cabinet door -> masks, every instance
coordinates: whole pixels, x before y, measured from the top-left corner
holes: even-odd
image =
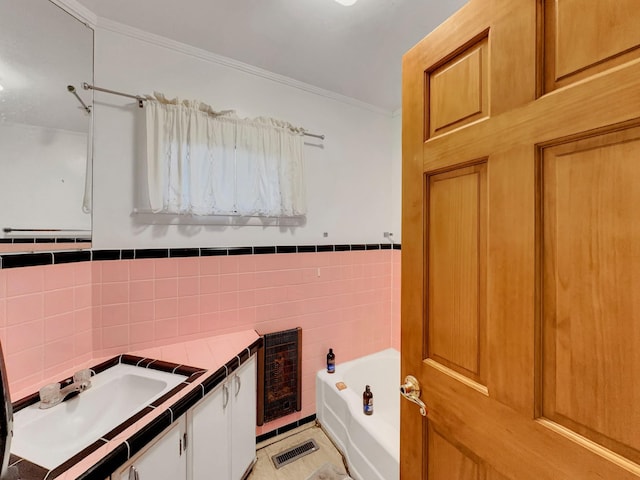
[[[189,411],[190,437],[189,451],[191,470],[190,480],[209,480],[213,478],[224,480],[230,479],[230,465],[229,458],[231,454],[230,445],[230,424],[231,394],[227,381],[210,393],[200,402]]]
[[[232,480],[240,480],[246,471],[253,463],[256,457],[256,443],[255,439],[256,419],[256,359],[253,355],[230,379],[229,387],[232,395],[231,424],[232,466]]]
[[[172,426],[160,439],[121,470],[119,474],[113,477],[121,480],[186,480],[186,455],[183,449],[182,441],[186,423],[183,418]]]

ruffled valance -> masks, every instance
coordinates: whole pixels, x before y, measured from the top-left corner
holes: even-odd
[[[147,165],[149,201],[152,212],[198,215],[231,215],[279,217],[300,216],[306,214],[302,135],[306,130],[281,120],[264,117],[251,119],[239,118],[234,110],[217,111],[203,102],[189,100],[167,99],[161,92],[146,97]]]

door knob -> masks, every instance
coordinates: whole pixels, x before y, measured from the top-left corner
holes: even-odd
[[[409,375],[405,377],[404,383],[400,387],[400,392],[403,397],[412,402],[417,404],[420,408],[420,412],[422,416],[426,416],[427,412],[426,405],[419,399],[421,391],[419,382],[413,375]]]

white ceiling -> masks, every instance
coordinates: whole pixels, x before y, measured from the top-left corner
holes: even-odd
[[[97,15],[221,55],[392,111],[401,106],[401,58],[405,52],[464,4],[467,0],[360,0],[353,6],[345,7],[332,0],[180,0],[78,0]]]

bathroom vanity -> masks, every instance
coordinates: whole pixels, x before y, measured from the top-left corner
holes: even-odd
[[[253,464],[255,457],[255,425],[256,363],[254,354],[242,366],[171,425],[169,429],[154,440],[142,451],[111,476],[111,480],[145,480],[149,479],[204,480],[212,478],[212,471],[218,479],[241,479]]]
[[[65,479],[110,480],[205,480],[216,471],[216,478],[239,480],[245,477],[255,461],[256,353],[262,340],[253,330],[165,346],[115,357],[94,366],[96,374],[93,398],[89,395],[91,389],[66,402],[51,408],[68,409],[56,415],[78,415],[74,422],[64,419],[70,430],[85,408],[88,418],[95,418],[96,423],[107,414],[109,406],[119,401],[115,380],[110,379],[102,392],[108,391],[108,401],[100,391],[103,372],[109,375],[123,364],[131,371],[144,370],[163,372],[182,375],[177,384],[155,392],[153,400],[132,416],[98,437],[76,454],[61,462],[59,458],[35,461],[22,452],[25,458],[18,457],[13,450],[9,465],[17,467],[22,480]],[[38,411],[37,393],[13,404],[17,415],[40,415],[43,410]],[[56,425],[55,420],[30,419],[18,421],[14,437],[20,439],[37,420],[43,425]],[[70,442],[80,436],[83,430],[95,428],[91,421],[76,433],[66,436]],[[44,438],[54,439],[61,429],[49,432],[38,426]],[[94,412],[96,406],[87,404],[101,402],[103,406]],[[63,447],[52,442],[50,451]],[[139,377],[131,386],[141,384]],[[60,442],[64,442],[65,435],[60,435]],[[138,391],[129,396],[143,395]]]

